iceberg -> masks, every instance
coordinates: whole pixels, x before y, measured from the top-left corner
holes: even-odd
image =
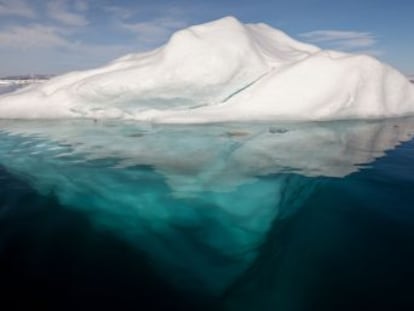
[[[406,77],[391,67],[369,56],[351,54],[321,49],[315,46],[296,41],[281,31],[264,24],[244,24],[232,17],[226,17],[215,21],[181,30],[173,34],[165,45],[152,51],[124,56],[103,67],[86,71],[70,73],[56,77],[41,85],[32,86],[0,97],[0,119],[55,119],[70,118],[121,119],[147,121],[162,123],[198,123],[264,120],[315,120],[366,119],[396,117],[414,114],[414,87]]]
[[[113,232],[148,256],[156,268],[169,280],[181,288],[215,295],[222,293],[251,267],[275,222],[286,220],[298,213],[309,198],[322,187],[327,178],[338,178],[346,176],[366,167],[403,142],[411,140],[414,134],[414,118],[353,121],[287,123],[267,122],[188,125],[184,124],[157,124],[108,120],[96,122],[89,120],[0,120],[0,165],[12,175],[28,184],[42,196],[52,195],[63,205],[86,213],[96,228]]]

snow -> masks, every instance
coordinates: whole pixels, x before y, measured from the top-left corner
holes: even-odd
[[[105,119],[111,118],[170,123],[200,123],[228,121],[277,120],[318,120],[395,117],[414,114],[414,87],[401,73],[369,56],[321,50],[317,47],[296,41],[281,31],[264,24],[243,24],[233,17],[227,17],[208,23],[195,26],[176,32],[164,46],[149,52],[124,56],[101,68],[80,72],[74,72],[54,78],[42,85],[34,86],[0,97],[0,118],[32,119],[79,118]]]

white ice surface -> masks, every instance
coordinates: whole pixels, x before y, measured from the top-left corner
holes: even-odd
[[[173,123],[190,123],[250,120],[313,120],[393,117],[414,114],[414,87],[407,78],[394,69],[369,56],[321,50],[317,47],[296,41],[280,31],[264,24],[243,24],[231,16],[205,24],[193,26],[175,33],[165,45],[151,52],[127,55],[101,68],[80,72],[73,72],[53,79],[46,83],[0,97],[0,118],[34,119],[39,118],[114,118]]]

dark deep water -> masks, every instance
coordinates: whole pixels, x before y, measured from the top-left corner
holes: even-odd
[[[0,125],[0,296],[3,310],[40,307],[44,310],[116,309],[123,310],[414,310],[414,160],[413,119],[375,122],[338,122],[327,125],[272,125],[191,127],[150,127],[112,123],[83,126],[83,122],[63,125],[5,121]],[[83,138],[72,142],[79,132]],[[116,132],[117,140],[107,136]],[[141,149],[131,146],[134,141]]]

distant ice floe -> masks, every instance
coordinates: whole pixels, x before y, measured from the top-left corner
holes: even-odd
[[[394,117],[414,114],[414,87],[407,78],[394,69],[369,56],[350,54],[326,50],[296,41],[281,31],[264,24],[243,24],[233,17],[227,17],[208,23],[195,26],[176,32],[164,46],[149,52],[124,56],[103,67],[87,71],[69,73],[52,79],[45,84],[34,86],[0,97],[0,118],[33,119],[80,118],[137,120],[164,123],[197,123],[263,120],[318,120],[380,118]]]

